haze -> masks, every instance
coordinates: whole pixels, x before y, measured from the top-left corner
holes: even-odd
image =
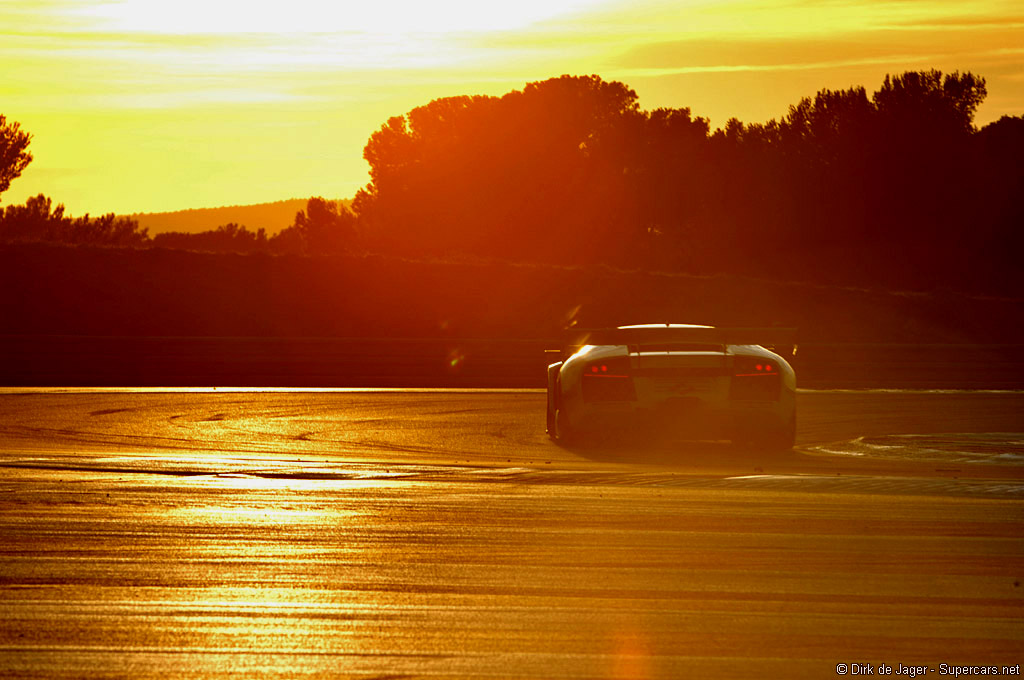
[[[3,197],[11,205],[42,192],[67,205],[70,213],[125,213],[260,202],[313,195],[350,196],[369,179],[361,151],[370,135],[386,120],[439,97],[464,94],[501,94],[562,73],[591,74],[626,83],[638,92],[643,109],[688,106],[718,127],[731,117],[756,123],[784,115],[789,105],[823,88],[875,87],[887,73],[930,68],[976,72],[988,80],[989,96],[975,120],[980,125],[1024,111],[1024,17],[1015,2],[878,2],[807,3],[794,0],[697,2],[529,0],[497,6],[472,2],[404,3],[251,2],[241,11],[228,0],[187,0],[165,4],[134,0],[7,0],[0,7],[3,113],[33,134],[34,163]]]

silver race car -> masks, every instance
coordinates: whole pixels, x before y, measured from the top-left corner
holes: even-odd
[[[773,450],[789,450],[795,439],[795,372],[783,357],[759,344],[792,345],[793,329],[741,329],[682,324],[649,324],[585,331],[565,352],[564,359],[547,367],[547,430],[552,439],[565,444],[606,433],[609,429],[632,428],[638,432],[658,431],[691,439],[729,439],[735,443]]]

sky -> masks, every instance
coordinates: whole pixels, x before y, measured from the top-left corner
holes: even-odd
[[[313,196],[348,198],[369,180],[362,151],[369,136],[389,118],[440,97],[468,94],[500,95],[529,83],[568,73],[622,81],[637,91],[641,108],[686,107],[720,127],[731,117],[754,123],[784,116],[789,106],[818,91],[862,85],[873,93],[886,75],[925,69],[970,71],[987,79],[989,95],[976,116],[979,125],[1024,112],[1024,9],[1018,0],[519,0],[503,3],[457,0],[416,1],[259,0],[0,0],[0,113],[32,134],[33,163],[0,199],[5,206],[43,192],[73,215],[148,212],[256,203]]]

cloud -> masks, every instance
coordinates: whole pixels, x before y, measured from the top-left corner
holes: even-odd
[[[1024,71],[1024,53],[1019,46],[1024,43],[1023,30],[1018,26],[975,22],[970,29],[948,30],[953,24],[942,23],[938,28],[916,24],[911,28],[890,28],[841,33],[818,37],[705,37],[641,44],[626,49],[608,60],[603,71],[618,78],[666,76],[676,74],[751,72],[836,71],[859,67],[877,67],[889,72],[928,68],[940,68],[946,70],[971,70],[984,76],[988,72],[1003,74]]]

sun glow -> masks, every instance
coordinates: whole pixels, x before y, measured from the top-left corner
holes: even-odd
[[[350,196],[369,180],[362,151],[370,135],[390,118],[438,98],[459,95],[499,95],[560,74],[594,74],[635,88],[642,108],[686,107],[720,127],[731,117],[755,123],[784,115],[790,105],[822,88],[877,87],[885,74],[913,69],[968,70],[988,78],[989,97],[977,115],[979,125],[1020,113],[1024,94],[1024,23],[1016,0],[982,0],[976,3],[881,3],[865,0],[818,4],[785,0],[521,0],[504,4],[464,0],[340,2],[312,0],[230,2],[226,0],[1,0],[0,7],[3,113],[32,134],[34,161],[1,199],[11,205],[42,192],[67,206],[69,214],[147,212],[270,201],[287,197]]]
[[[178,0],[172,3],[154,3],[149,0],[121,0],[95,7],[91,14],[111,22],[111,28],[118,30],[172,33],[302,33],[347,32],[385,34],[482,32],[523,29],[535,23],[568,14],[595,3],[584,0],[520,0],[508,3],[484,3],[473,0],[438,0],[434,2],[382,2],[336,3],[319,0],[294,0],[284,3],[262,0],[246,3],[241,10],[238,3],[225,0]]]

